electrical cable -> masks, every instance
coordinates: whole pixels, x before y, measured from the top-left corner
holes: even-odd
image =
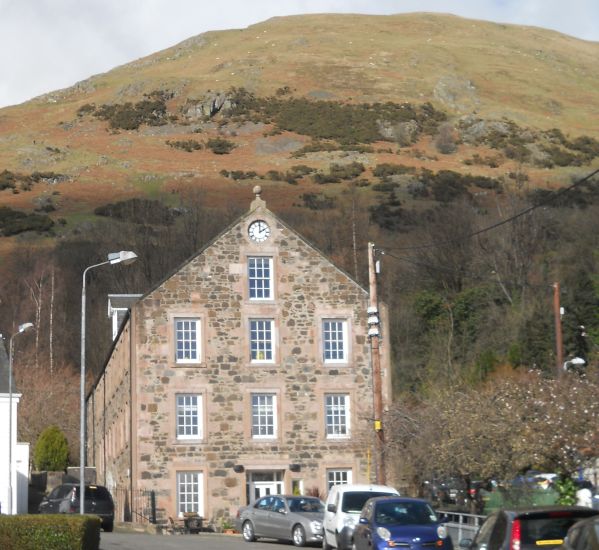
[[[458,239],[451,239],[434,243],[429,243],[421,245],[417,245],[404,247],[387,247],[388,250],[416,250],[433,248],[467,240],[511,222],[537,209],[550,203],[571,190],[584,183],[594,176],[599,173],[599,168],[567,187],[561,189],[551,196],[533,205],[510,217],[483,228]]]

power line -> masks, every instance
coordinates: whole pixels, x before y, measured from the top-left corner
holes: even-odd
[[[533,211],[538,208],[546,205],[554,201],[561,196],[587,181],[594,176],[599,173],[598,168],[586,176],[567,187],[561,189],[553,195],[533,205],[510,217],[469,234],[464,237],[426,244],[403,247],[388,247],[389,250],[416,250],[433,248],[467,240],[511,222]]]

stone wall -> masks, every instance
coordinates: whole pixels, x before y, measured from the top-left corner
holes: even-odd
[[[276,470],[284,472],[284,490],[291,493],[293,479],[301,479],[305,490],[315,490],[325,495],[327,468],[350,468],[355,482],[372,481],[375,472],[370,455],[372,444],[372,387],[367,322],[368,293],[260,204],[208,247],[136,304],[131,321],[135,354],[131,358],[117,346],[106,369],[106,388],[99,384],[95,394],[96,403],[101,391],[110,395],[111,422],[118,422],[122,414],[129,414],[129,401],[122,388],[128,384],[128,368],[133,368],[133,406],[132,471],[134,487],[156,490],[159,518],[176,517],[177,496],[176,472],[193,470],[203,472],[203,514],[210,522],[234,515],[240,505],[246,504],[246,476],[249,471]],[[204,432],[202,440],[187,442],[176,439],[175,402],[177,393],[200,393],[204,400]],[[176,317],[198,317],[202,323],[202,362],[196,366],[175,364],[174,323]],[[257,440],[251,438],[251,392],[268,391],[277,395],[278,431],[275,439]],[[322,361],[321,320],[332,317],[347,319],[350,351],[348,364],[329,365]],[[351,396],[351,439],[327,439],[325,432],[324,399],[327,392],[343,392]],[[258,302],[248,298],[247,256],[272,256],[275,282],[273,300]],[[272,364],[250,362],[249,339],[250,318],[274,318],[276,358]],[[247,225],[255,219],[268,221],[272,235],[260,245],[247,238]],[[107,454],[114,480],[124,482],[125,460]],[[385,397],[389,397],[388,351],[384,349]],[[291,472],[288,465],[299,464],[299,471]],[[243,466],[243,471],[235,472],[234,465]],[[130,337],[127,329],[120,339]]]

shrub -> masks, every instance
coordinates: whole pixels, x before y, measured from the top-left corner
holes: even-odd
[[[322,172],[319,172],[313,175],[313,181],[318,184],[339,183],[341,178],[335,176],[331,174],[326,174]]]
[[[370,216],[370,220],[382,228],[391,231],[399,231],[414,223],[412,214],[401,207],[401,202],[396,196],[394,192],[391,192],[386,201],[382,201],[377,205],[369,207]]]
[[[234,180],[256,179],[259,175],[254,171],[248,171],[235,170],[228,172],[227,176]]]
[[[305,165],[301,164],[303,165],[295,165],[291,167],[289,171],[298,177],[300,177],[311,174],[315,171],[315,169],[309,166]]]
[[[173,141],[167,140],[166,144],[173,148],[180,149],[188,152],[192,152],[196,150],[202,150],[202,144],[195,140],[190,139],[188,140],[181,140]]]
[[[14,189],[17,179],[16,175],[10,171],[4,169],[0,174],[0,190],[8,189],[9,188]]]
[[[153,126],[162,125],[166,123],[167,111],[165,100],[169,97],[163,92],[155,91],[146,96],[144,99],[134,104],[130,102],[110,105],[104,104],[93,111],[93,115],[97,118],[109,121],[110,128],[130,130],[138,129],[140,125],[145,124]],[[85,113],[89,111],[89,107],[86,107]]]
[[[44,232],[48,231],[53,227],[54,223],[46,214],[26,214],[22,212],[14,210],[8,207],[0,206],[0,234],[7,236],[13,235],[28,231],[33,231]]]
[[[548,146],[543,148],[544,150],[549,156],[552,163],[558,166],[570,166],[572,165],[579,166],[582,164],[582,160],[575,154],[561,148],[557,146]]]
[[[236,147],[234,143],[228,140],[221,138],[210,138],[206,143],[206,147],[212,150],[213,153],[221,155],[224,154],[228,154]]]
[[[326,101],[314,101],[303,98],[290,98],[281,96],[264,98],[259,98],[244,89],[231,89],[230,96],[232,118],[238,121],[246,120],[276,125],[278,129],[310,136],[316,140],[334,140],[345,146],[353,147],[360,143],[366,144],[383,139],[379,129],[381,122],[388,126],[404,122],[415,121],[419,132],[435,133],[439,123],[445,121],[447,117],[444,113],[435,109],[429,102],[418,107],[405,103],[344,104],[340,102]]]
[[[174,221],[175,216],[172,210],[159,201],[146,199],[133,198],[115,203],[111,203],[97,207],[94,211],[94,214],[140,224],[171,225]]]
[[[321,210],[330,209],[334,208],[335,204],[335,198],[325,196],[321,194],[311,193],[304,193],[301,197],[304,203],[304,206],[310,209],[315,210]]]
[[[96,108],[95,104],[85,103],[87,104],[82,105],[77,111],[77,115],[78,117],[82,117],[89,114],[93,114],[96,109]]]
[[[62,431],[56,425],[51,425],[42,431],[37,441],[34,451],[34,462],[37,470],[64,471],[68,464],[68,443],[66,438]]]
[[[331,164],[329,170],[331,175],[340,179],[352,179],[357,177],[362,174],[365,170],[364,165],[358,162],[352,162],[348,164],[337,164],[335,163]]]
[[[395,175],[404,174],[413,174],[417,170],[413,167],[403,165],[387,163],[383,163],[381,164],[377,164],[373,171],[373,175],[376,177],[383,178]]]
[[[373,191],[382,192],[390,192],[394,191],[395,188],[398,187],[398,184],[394,182],[383,182],[376,184],[372,185],[372,189]]]
[[[265,175],[266,179],[273,181],[283,181],[286,175],[282,172],[277,170],[269,170]]]
[[[66,180],[67,176],[49,171],[50,172],[44,172],[34,171],[30,177],[35,183],[42,181],[46,182],[53,183]]]
[[[101,521],[99,517],[91,515],[75,515],[54,514],[50,515],[32,515],[0,516],[0,549],[5,550],[98,550],[100,546],[100,533]]]
[[[304,156],[308,153],[315,152],[322,152],[320,151],[329,152],[339,150],[340,146],[334,143],[315,140],[292,153],[292,158],[298,158]]]

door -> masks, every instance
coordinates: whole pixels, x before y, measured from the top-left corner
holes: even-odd
[[[258,499],[264,496],[280,494],[284,494],[283,483],[283,475],[281,471],[262,471],[258,472],[248,472],[248,500],[250,504],[254,502]]]

